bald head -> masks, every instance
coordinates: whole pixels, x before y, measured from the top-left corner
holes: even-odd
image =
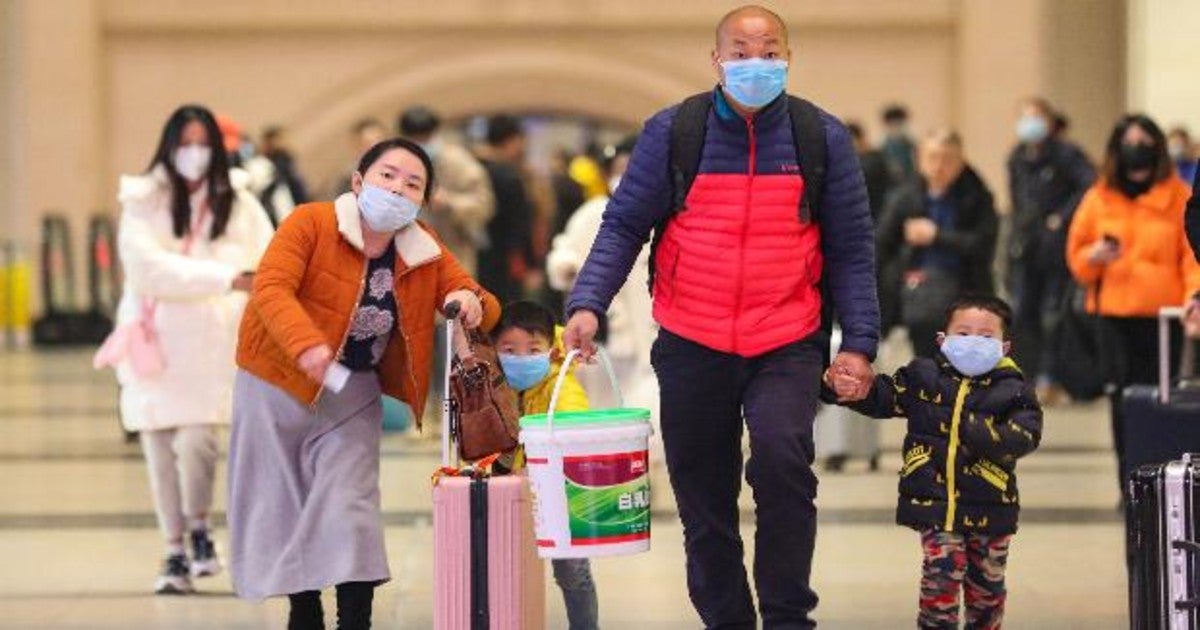
[[[720,21],[716,27],[715,38],[717,48],[721,48],[724,38],[737,35],[732,32],[735,28],[739,31],[743,30],[743,25],[751,27],[753,30],[762,31],[766,30],[773,31],[775,36],[779,38],[782,45],[786,48],[788,37],[787,28],[782,18],[777,14],[761,6],[755,5],[745,5],[727,13]]]

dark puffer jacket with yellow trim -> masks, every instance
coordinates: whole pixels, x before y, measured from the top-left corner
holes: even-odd
[[[1018,525],[1019,499],[1015,470],[1017,459],[1037,449],[1042,433],[1042,411],[1032,387],[1012,360],[1006,358],[991,372],[972,378],[959,374],[940,353],[936,359],[917,358],[891,376],[878,375],[867,399],[848,406],[874,418],[907,417],[908,423],[903,453],[904,463],[900,473],[897,523],[918,530],[937,529],[956,532],[998,535],[1015,533]],[[827,403],[836,400],[828,389],[822,393]]]

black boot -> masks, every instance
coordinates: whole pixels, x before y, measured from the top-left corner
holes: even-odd
[[[338,619],[337,630],[370,630],[371,624],[373,595],[375,584],[371,582],[350,582],[337,585]]]
[[[319,591],[306,591],[289,595],[290,607],[287,630],[324,630],[324,614]]]

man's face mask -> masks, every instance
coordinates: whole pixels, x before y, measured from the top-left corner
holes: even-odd
[[[720,63],[724,73],[724,91],[742,106],[758,109],[765,106],[783,93],[787,82],[788,61],[780,59],[752,58],[726,61]]]

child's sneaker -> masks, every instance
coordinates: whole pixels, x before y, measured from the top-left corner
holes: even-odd
[[[183,553],[169,555],[165,561],[163,571],[156,580],[155,587],[155,594],[186,594],[194,591],[191,581],[190,576],[188,559]]]
[[[217,575],[221,572],[222,566],[217,556],[215,545],[211,539],[208,532],[204,530],[198,530],[191,533],[192,552],[191,577],[208,577]]]

